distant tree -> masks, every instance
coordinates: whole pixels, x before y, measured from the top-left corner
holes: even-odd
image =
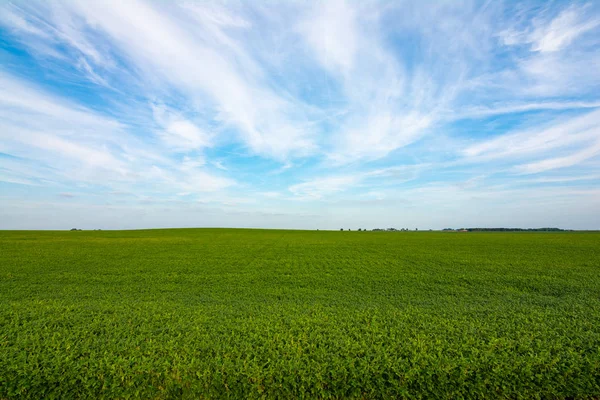
[[[341,228],[340,231],[343,231],[345,229]]]

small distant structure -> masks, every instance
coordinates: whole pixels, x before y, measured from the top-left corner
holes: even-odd
[[[456,230],[459,232],[470,232],[466,229],[462,228],[463,229]]]

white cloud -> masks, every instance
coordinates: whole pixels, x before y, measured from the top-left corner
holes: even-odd
[[[163,106],[153,105],[152,107],[154,118],[161,128],[158,132],[158,136],[163,140],[166,145],[173,149],[182,151],[199,149],[212,146],[212,137],[194,124],[177,113]]]
[[[485,65],[480,61],[485,59],[489,40],[487,22],[490,18],[486,11],[467,4],[440,3],[423,5],[407,3],[397,7],[389,6],[382,9],[354,2],[337,1],[316,4],[298,26],[311,56],[326,70],[333,81],[335,103],[339,104],[338,109],[327,111],[335,116],[335,124],[326,153],[329,161],[338,164],[383,158],[395,150],[416,142],[433,131],[434,127],[445,118],[444,111],[455,112],[460,109],[457,102],[461,94],[467,89],[466,76],[477,71],[468,63],[473,61]],[[397,52],[403,37],[418,38],[428,44],[421,54]],[[445,23],[430,23],[437,19]]]
[[[580,116],[561,120],[556,120],[541,129],[533,129],[507,134],[469,146],[463,152],[466,157],[478,157],[478,159],[485,159],[516,156],[542,153],[546,151],[557,149],[568,149],[573,145],[583,146],[600,136],[600,111],[593,111]]]
[[[290,157],[306,155],[316,150],[312,131],[305,128],[307,106],[300,101],[280,92],[267,80],[265,72],[237,39],[235,34],[251,27],[244,18],[217,4],[181,3],[166,6],[159,3],[135,0],[130,2],[110,1],[101,5],[74,1],[59,3],[35,2],[34,6],[2,7],[4,17],[0,21],[27,38],[25,42],[34,53],[68,58],[70,51],[79,55],[79,68],[92,82],[109,87],[113,84],[102,74],[110,74],[117,79],[124,79],[115,75],[128,73],[127,81],[151,99],[157,91],[174,90],[192,107],[211,114],[213,122],[220,122],[225,131],[235,131],[250,150],[258,154],[284,160]],[[171,128],[175,136],[198,136],[188,123],[177,123]],[[126,63],[127,71],[115,71],[117,63],[115,57]],[[30,39],[33,34],[46,37],[46,43]]]
[[[22,185],[31,185],[35,187],[36,183],[29,179],[25,179],[19,176],[19,174],[14,172],[15,171],[3,171],[3,168],[0,168],[0,182],[12,183]]]
[[[585,9],[578,9],[571,7],[562,12],[546,26],[539,27],[531,33],[528,40],[532,43],[531,50],[541,52],[553,52],[561,50],[568,45],[579,36],[594,29],[600,25],[600,19],[591,19],[581,20],[584,19],[581,14],[585,14]]]
[[[197,157],[197,156],[193,158],[186,156],[185,156],[182,161],[179,168],[183,171],[188,171],[196,169],[201,167],[205,165],[205,163],[204,159]]]
[[[48,40],[52,37],[42,29],[36,27],[33,21],[29,21],[22,15],[18,11],[15,6],[0,8],[0,22],[5,25],[11,27],[11,29],[21,34],[29,35]]]
[[[213,160],[212,165],[221,170],[225,171],[229,170],[228,169],[225,165],[224,166],[222,161],[214,161]]]
[[[600,84],[600,54],[595,52],[584,57],[582,53],[575,52],[567,55],[562,55],[554,53],[535,55],[519,62],[520,81],[523,85],[520,91],[524,94],[537,97],[548,97],[571,96],[588,93],[593,94]]]
[[[599,42],[597,33],[600,26],[600,17],[594,12],[591,3],[583,6],[572,5],[556,14],[553,8],[548,5],[535,13],[535,17],[525,21],[524,27],[518,28],[512,26],[498,34],[502,43],[509,46],[528,45],[530,52],[522,57],[516,57],[515,69],[507,68],[485,81],[503,91],[509,89],[518,94],[534,97],[551,97],[570,96],[595,93],[600,83],[600,59],[597,49]],[[508,20],[509,25],[515,21]]]
[[[521,113],[533,111],[554,110],[568,110],[577,109],[600,108],[600,101],[556,101],[552,102],[541,102],[515,103],[495,104],[484,106],[476,106],[463,109],[457,112],[449,111],[446,117],[450,120],[456,120],[474,118],[485,118],[505,114]]]
[[[354,188],[372,186],[378,186],[395,185],[415,179],[418,175],[418,171],[428,167],[427,165],[402,165],[370,170],[343,175],[332,175],[314,178],[301,183],[289,186],[288,190],[295,196],[302,199],[319,199]]]
[[[114,2],[99,4],[74,2],[71,11],[84,18],[94,27],[108,36],[122,52],[135,66],[148,75],[170,83],[197,104],[205,104],[207,100],[216,113],[215,119],[236,127],[244,141],[252,151],[277,158],[285,158],[297,153],[303,154],[314,149],[309,133],[301,129],[302,120],[298,120],[297,104],[277,94],[262,80],[261,74],[252,70],[241,70],[237,67],[235,56],[211,47],[203,41],[196,40],[196,35],[210,34],[202,30],[203,26],[181,17],[177,18],[169,12],[176,14],[177,9],[162,7],[158,4],[138,1]]]
[[[343,134],[342,138],[338,139],[337,147],[329,156],[331,160],[337,163],[345,163],[364,158],[376,159],[385,156],[393,150],[407,145],[419,139],[432,124],[432,117],[415,113],[407,115],[399,116],[390,111],[374,112],[363,121],[351,120]]]
[[[566,119],[552,121],[546,127],[510,133],[472,145],[463,150],[464,160],[471,163],[499,160],[506,162],[522,162],[512,169],[516,172],[526,174],[573,166],[581,163],[598,155],[600,151],[600,111],[592,111],[580,116]],[[528,162],[522,163],[523,160],[536,160]]]
[[[299,26],[299,30],[314,57],[341,86],[345,99],[344,107],[348,116],[334,133],[328,158],[337,163],[344,163],[363,158],[376,158],[387,155],[390,151],[416,140],[422,133],[422,128],[428,125],[428,118],[413,110],[406,115],[400,104],[405,93],[404,82],[404,74],[400,65],[378,39],[376,18],[364,18],[364,10],[356,4],[343,1],[317,3]]]
[[[357,47],[366,45],[358,42],[364,40],[360,31],[356,20],[358,11],[352,7],[344,0],[325,1],[317,6],[304,21],[299,24],[299,30],[314,51],[316,56],[321,63],[335,75],[340,74],[348,79],[352,79],[349,75],[355,67],[357,52]]]
[[[567,47],[580,36],[593,30],[600,25],[600,18],[587,15],[587,9],[590,7],[580,7],[572,6],[561,11],[558,15],[551,19],[545,19],[541,17],[533,19],[531,28],[521,31],[510,28],[500,33],[500,37],[505,45],[518,45],[529,44],[532,52],[548,53],[560,51]]]
[[[119,123],[50,95],[12,76],[0,71],[0,138],[2,139],[5,151],[18,156],[42,160],[50,164],[60,164],[64,158],[78,162],[82,165],[112,171],[120,175],[127,173],[127,169],[119,156],[115,156],[108,148],[118,144],[137,143],[123,135],[123,126]],[[69,125],[63,122],[69,120]]]
[[[129,133],[128,127],[109,118],[50,94],[13,76],[0,71],[0,140],[0,151],[23,159],[18,164],[12,159],[0,158],[0,167],[4,168],[5,180],[15,183],[31,183],[30,178],[45,178],[64,183],[76,182],[113,187],[117,190],[126,185],[138,185],[147,190],[204,192],[222,190],[235,184],[233,179],[214,175],[203,169],[204,161],[200,156],[184,158],[182,163],[166,155],[162,147],[156,148]],[[167,138],[179,144],[205,145],[204,139],[178,120],[167,120],[167,132],[179,140]]]
[[[265,192],[260,192],[258,193],[261,197],[262,196],[269,198],[279,198],[283,195],[281,193],[273,191],[269,191]]]
[[[515,170],[520,173],[527,174],[532,174],[560,168],[568,167],[579,164],[600,154],[600,139],[590,146],[571,154],[565,156],[549,158],[543,160],[525,164],[515,167]],[[596,136],[600,138],[600,131],[596,130]]]
[[[600,180],[600,175],[581,175],[577,176],[557,176],[544,178],[540,178],[524,180],[524,182],[531,183],[559,183],[574,182],[592,180]]]
[[[355,175],[349,175],[347,176],[333,176],[315,179],[305,182],[293,185],[292,185],[287,189],[294,195],[303,199],[319,199],[338,192],[343,191],[359,183],[360,178]]]
[[[30,84],[0,69],[0,103],[5,114],[4,119],[27,126],[36,126],[40,128],[50,128],[46,124],[48,120],[52,120],[51,126],[66,132],[64,121],[69,121],[82,127],[104,127],[109,133],[122,127],[120,123],[95,114],[80,106],[47,94]],[[41,115],[45,118],[44,124],[40,124],[32,115]],[[92,134],[89,128],[79,134]]]

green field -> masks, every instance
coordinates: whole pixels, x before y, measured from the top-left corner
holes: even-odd
[[[600,233],[528,233],[348,232],[204,229],[53,232],[0,231],[0,398],[46,398],[316,398],[598,398],[600,394]]]

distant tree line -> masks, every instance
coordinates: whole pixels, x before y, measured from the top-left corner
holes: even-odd
[[[491,231],[503,231],[501,232],[508,231],[567,231],[559,228],[551,227],[545,227],[543,228],[462,228],[458,229],[448,228],[442,229],[445,231],[470,231],[468,232],[482,231],[486,232]]]
[[[442,229],[443,231],[464,232],[517,232],[521,231],[542,232],[551,232],[568,231],[572,231],[554,227],[532,228],[501,228],[461,228],[457,229],[453,228],[446,228]],[[411,231],[407,228],[396,229],[398,228],[375,228],[370,231],[377,232],[398,232]],[[359,228],[358,231],[362,231],[365,232],[369,230],[365,229]],[[413,230],[418,232],[418,227]],[[342,227],[339,231],[345,231]],[[347,229],[347,231],[351,231],[351,229]]]
[[[372,229],[372,231],[379,232],[387,231],[390,232],[396,232],[405,231],[409,231],[409,229],[405,228],[398,229],[394,228],[389,228],[385,229],[379,228],[374,228],[376,229]],[[419,229],[414,229],[417,230]]]

